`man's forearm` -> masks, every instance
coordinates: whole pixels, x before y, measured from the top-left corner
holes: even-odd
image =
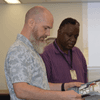
[[[65,92],[59,91],[45,90],[42,89],[34,86],[28,85],[27,83],[23,82],[21,83],[14,83],[13,85],[16,96],[20,99],[31,100],[82,100],[81,97],[81,95],[76,93],[76,92],[72,90],[68,91],[63,91]]]
[[[68,88],[75,87],[73,86],[79,87],[83,84],[85,83],[77,82],[68,82],[70,83],[66,83],[64,84],[64,88],[67,92]],[[55,91],[53,90],[57,91],[61,91],[61,89],[62,83],[50,83],[49,81],[49,86],[51,91],[52,90]]]
[[[49,84],[50,90],[57,91],[61,91],[61,87],[62,83],[50,83],[49,81]]]
[[[62,89],[61,90],[62,83],[50,83],[49,81],[49,84],[50,90],[57,91],[61,91]],[[65,83],[64,86],[65,91],[66,90],[71,87],[72,87],[72,84],[68,83]]]
[[[34,86],[29,85],[26,83],[15,83],[14,85],[14,89],[17,97],[20,99],[24,99],[37,100],[61,100],[62,98],[61,97],[61,93],[63,92],[59,91],[55,92],[55,91],[48,90],[44,90]]]

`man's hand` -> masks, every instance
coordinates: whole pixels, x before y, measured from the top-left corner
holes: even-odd
[[[63,91],[64,95],[64,98],[66,98],[62,100],[85,100],[83,99],[82,99],[81,94],[76,93],[74,90],[69,90],[71,91],[65,91],[65,94]]]
[[[77,82],[68,82],[70,83],[65,83],[64,85],[64,89],[67,90],[69,89],[67,88],[75,87],[73,86],[79,87],[83,84],[85,83]]]

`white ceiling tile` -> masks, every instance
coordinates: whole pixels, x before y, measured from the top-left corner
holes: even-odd
[[[38,3],[51,2],[59,2],[57,3],[62,2],[67,2],[65,3],[70,2],[74,2],[72,3],[77,2],[100,2],[100,0],[20,0],[22,4],[26,3],[24,4],[33,3]],[[4,1],[4,0],[0,0],[0,4],[6,3]]]

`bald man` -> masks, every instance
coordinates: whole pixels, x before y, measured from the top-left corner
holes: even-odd
[[[23,26],[23,28],[20,35],[19,33],[15,42],[10,48],[7,54],[5,61],[5,73],[8,87],[11,99],[12,100],[82,100],[80,94],[78,94],[72,90],[70,91],[66,91],[62,92],[61,89],[61,87],[62,83],[58,84],[48,83],[47,78],[45,67],[45,66],[39,54],[42,53],[45,45],[45,38],[50,35],[50,30],[53,26],[53,17],[51,13],[45,8],[41,6],[36,6],[32,8],[26,13],[24,28]],[[73,83],[75,84],[70,83],[66,83],[64,87],[67,90],[68,87],[79,86],[83,83]]]

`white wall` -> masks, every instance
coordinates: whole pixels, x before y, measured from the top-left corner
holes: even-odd
[[[96,3],[88,3],[88,43],[89,57],[89,66],[100,66],[100,2]]]
[[[82,6],[82,16],[83,30],[83,47],[84,49],[88,49],[88,10],[87,12],[88,7],[88,3],[83,3]]]
[[[76,19],[80,22],[81,27],[80,28],[80,35],[78,40],[77,45],[81,50],[82,52],[83,50],[83,40],[82,35],[83,37],[82,32],[82,4],[80,3],[57,3],[59,4],[55,3],[43,3],[45,4],[41,3],[43,4],[30,4],[14,5],[0,5],[0,87],[1,91],[3,89],[7,89],[5,76],[4,71],[4,63],[6,55],[7,52],[9,48],[14,42],[18,33],[20,33],[22,28],[23,28],[24,22],[24,17],[26,12],[32,7],[37,5],[41,5],[45,7],[49,10],[50,10],[54,17],[54,27],[51,31],[51,37],[56,37],[57,35],[57,31],[60,24],[62,20],[68,17],[72,17]]]

